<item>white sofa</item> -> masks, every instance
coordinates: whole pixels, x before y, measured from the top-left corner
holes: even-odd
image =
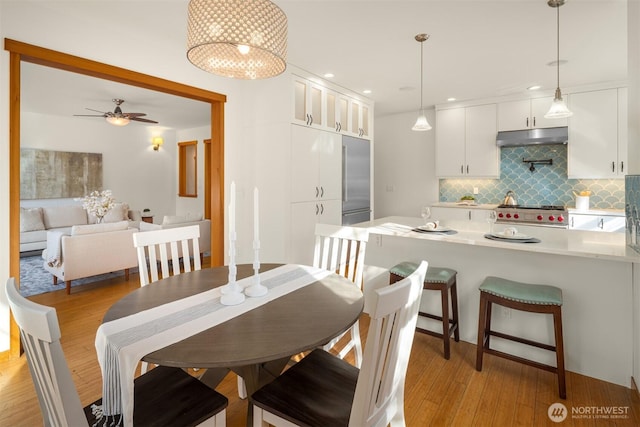
[[[67,235],[57,231],[49,231],[47,248],[42,255],[44,260],[43,267],[53,275],[54,285],[60,280],[65,281],[67,294],[69,294],[72,280],[121,270],[125,271],[126,280],[129,280],[129,269],[137,266],[137,258],[136,251],[133,245],[133,233],[140,231],[136,228],[129,227],[129,221],[118,221],[120,222],[80,225],[73,225]]]
[[[47,232],[51,230],[62,231],[69,234],[73,225],[85,225],[97,222],[96,218],[88,213],[80,204],[27,208],[21,208],[20,219],[20,252],[32,251],[45,249],[47,244]],[[141,218],[139,212],[129,210],[129,206],[125,203],[116,203],[115,207],[105,216],[104,222],[116,222],[124,220],[131,221],[130,226],[137,228]]]

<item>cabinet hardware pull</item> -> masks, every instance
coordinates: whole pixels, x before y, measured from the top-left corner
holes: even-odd
[[[624,173],[624,163],[625,162],[621,161],[620,166],[620,172],[623,173]]]
[[[323,204],[320,204],[320,209],[321,207],[320,214],[323,215],[324,209],[324,208]]]
[[[306,117],[306,124],[309,125],[310,125],[310,116],[307,112]]]
[[[467,165],[466,168],[466,173],[469,174],[469,165]]]
[[[319,211],[319,209],[318,204],[315,205],[316,209],[316,216],[318,215]]]
[[[533,120],[533,126],[535,129],[536,125],[536,118],[534,115]]]
[[[337,121],[335,124],[336,131],[339,132],[339,124]]]
[[[464,165],[461,165],[461,174],[465,173],[464,172]]]
[[[308,124],[312,125],[313,123],[313,117],[310,113],[309,118],[310,116],[310,123]]]
[[[318,198],[319,193],[319,189],[316,185],[315,189],[316,191],[315,197]]]
[[[603,229],[604,227],[604,219],[602,218],[600,218],[599,223],[599,228]]]
[[[615,172],[615,162],[612,162],[612,172]]]
[[[526,127],[529,127],[529,119],[527,116],[526,121]]]
[[[324,195],[324,190],[322,186],[320,188],[320,197],[322,198]]]
[[[471,220],[471,211],[468,211],[468,219]]]

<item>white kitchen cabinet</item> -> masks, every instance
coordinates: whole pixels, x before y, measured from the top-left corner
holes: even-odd
[[[291,125],[291,202],[315,201],[335,199],[341,200],[342,178],[342,143],[340,135],[332,132],[295,125]]]
[[[572,179],[587,179],[622,178],[626,170],[626,89],[613,89],[576,93],[572,94],[568,105],[573,114],[569,119],[568,166],[568,177]]]
[[[616,232],[623,233],[625,230],[625,217],[617,215],[586,214],[580,213],[575,213],[569,212],[569,230],[584,230],[595,231]]]
[[[350,102],[350,121],[349,132],[354,136],[366,139],[370,139],[370,106],[366,103],[360,100],[352,99]]]
[[[549,109],[553,101],[553,97],[544,97],[531,99],[502,102],[498,104],[498,130],[505,131],[566,126],[568,123],[567,119],[547,119],[543,117]],[[565,95],[565,103],[569,97]]]
[[[312,265],[315,242],[315,224],[320,223],[336,225],[340,225],[342,218],[342,207],[341,200],[320,200],[322,201],[291,203],[291,222],[290,226],[291,238],[291,245],[290,262],[308,265]]]
[[[328,90],[326,93],[326,107],[327,127],[332,128],[335,132],[344,133],[349,133],[349,97],[333,90]]]
[[[300,124],[308,126],[323,127],[327,126],[326,116],[324,115],[325,105],[325,88],[322,86],[304,78],[293,75],[294,99],[294,122]]]
[[[476,106],[438,110],[436,112],[436,176],[441,177],[468,177],[499,178],[499,151],[496,144],[497,120],[496,103]]]

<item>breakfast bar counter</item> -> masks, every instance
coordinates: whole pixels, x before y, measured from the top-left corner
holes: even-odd
[[[566,368],[570,371],[629,387],[634,370],[634,350],[640,342],[637,312],[640,283],[640,254],[625,245],[623,233],[601,233],[532,226],[518,226],[517,231],[540,240],[540,243],[520,243],[516,241],[496,241],[484,237],[489,231],[489,223],[466,221],[457,223],[440,219],[439,227],[452,230],[450,234],[411,231],[424,223],[421,218],[387,217],[357,225],[369,229],[371,234],[367,249],[366,264],[387,269],[402,261],[427,260],[431,266],[454,268],[458,273],[458,300],[460,315],[460,339],[476,344],[479,303],[479,287],[486,276],[497,276],[526,283],[555,285],[563,290],[563,314]],[[551,317],[500,308],[494,311],[494,324],[501,332],[525,336],[530,339],[553,343],[553,327]],[[492,338],[492,346],[548,364],[555,364],[553,353]],[[433,313],[440,313],[439,298],[430,292],[423,295],[422,308]],[[423,327],[437,330],[438,324],[420,318]],[[494,232],[502,231],[505,225],[494,224]]]

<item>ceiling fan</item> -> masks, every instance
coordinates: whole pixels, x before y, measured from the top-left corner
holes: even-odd
[[[104,112],[97,110],[86,108],[88,110],[102,113],[99,115],[75,115],[73,116],[96,117],[103,117],[111,124],[118,126],[126,126],[131,120],[148,123],[157,123],[159,122],[147,119],[141,117],[147,115],[144,113],[123,113],[120,106],[125,101],[121,99],[114,99],[112,100],[116,105],[114,112]]]

